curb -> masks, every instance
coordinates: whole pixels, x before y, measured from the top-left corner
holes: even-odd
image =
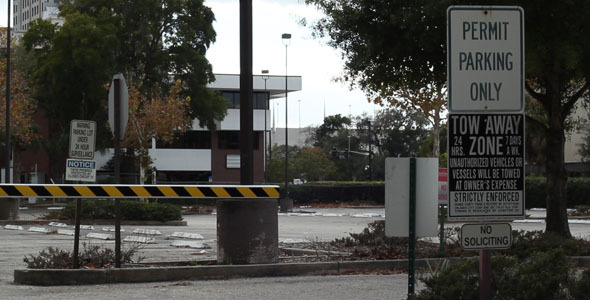
[[[14,284],[44,286],[67,285],[87,285],[121,283],[132,283],[166,281],[197,280],[225,279],[239,277],[261,277],[319,275],[333,275],[367,271],[407,270],[408,260],[382,260],[378,261],[353,261],[335,262],[268,264],[198,266],[184,267],[152,267],[109,269],[28,269],[14,270]],[[428,268],[429,265],[435,269],[444,259],[417,259],[415,264],[416,268]],[[457,260],[450,257],[450,261]]]
[[[266,264],[240,265],[223,265],[180,267],[151,267],[108,269],[32,269],[14,270],[14,284],[41,286],[76,285],[88,285],[122,283],[160,282],[169,281],[226,279],[240,277],[261,277],[327,275],[341,275],[356,272],[379,271],[389,271],[394,270],[407,271],[408,260],[381,260],[377,261],[347,261],[337,262]],[[456,257],[450,258],[417,259],[414,266],[418,269],[436,270],[442,262],[453,263],[461,259]],[[572,264],[577,267],[590,267],[590,257],[569,257]]]
[[[74,225],[74,222],[70,220],[50,220],[38,219],[36,220],[0,220],[0,226],[9,225],[46,225],[52,222],[60,222],[65,223],[69,225]],[[187,226],[187,221],[183,220],[177,221],[168,221],[164,222],[158,221],[132,221],[122,220],[121,225],[149,226]],[[81,225],[115,225],[115,220],[81,220]]]

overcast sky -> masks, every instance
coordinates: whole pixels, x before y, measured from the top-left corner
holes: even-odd
[[[358,90],[350,90],[348,84],[334,82],[334,78],[341,76],[343,63],[338,51],[328,46],[322,41],[311,38],[311,29],[298,25],[301,18],[318,19],[321,15],[315,8],[306,5],[297,0],[253,0],[253,73],[259,75],[261,70],[266,69],[273,75],[285,75],[285,47],[281,38],[282,33],[292,33],[292,39],[287,48],[288,75],[302,75],[302,91],[289,94],[289,127],[299,127],[299,112],[301,116],[301,126],[320,125],[323,121],[325,103],[326,115],[343,114],[359,115],[365,112],[372,116],[378,107],[367,102],[365,94]],[[214,26],[217,33],[217,41],[210,49],[207,56],[216,73],[239,73],[239,0],[206,0],[205,4],[213,9],[216,19]],[[276,99],[272,109],[276,109],[276,102],[279,108],[277,127],[284,127],[284,99]]]
[[[291,42],[287,48],[288,75],[302,75],[302,91],[289,94],[289,127],[298,127],[300,118],[302,127],[313,125],[320,125],[323,121],[325,102],[325,112],[327,116],[336,114],[349,115],[359,115],[365,112],[372,116],[378,107],[367,102],[365,94],[358,90],[350,90],[347,83],[336,83],[333,79],[341,75],[343,64],[339,52],[325,45],[325,41],[320,41],[312,38],[310,29],[299,25],[299,20],[305,18],[313,20],[322,16],[315,8],[304,4],[299,0],[253,0],[253,73],[259,75],[261,70],[266,69],[273,75],[285,75],[285,48],[281,38],[282,33],[292,33]],[[205,0],[205,4],[213,9],[216,19],[214,26],[217,33],[216,41],[209,50],[207,56],[213,67],[214,73],[239,74],[239,0]],[[278,102],[277,127],[284,127],[284,99],[276,99],[270,108],[275,110]],[[7,0],[0,0],[0,25],[5,27],[7,12]]]

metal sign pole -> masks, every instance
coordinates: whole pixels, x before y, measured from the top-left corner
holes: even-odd
[[[491,250],[479,250],[479,272],[480,280],[479,278],[480,291],[480,295],[479,300],[491,300],[491,283],[492,279],[491,272]]]
[[[410,160],[410,176],[409,219],[409,228],[408,261],[408,296],[413,295],[415,290],[415,265],[414,267],[415,259],[416,235],[416,158],[411,157]]]
[[[445,212],[445,207],[444,205],[440,205],[441,214],[440,228],[440,238],[439,236],[440,244],[439,253],[442,255],[444,252],[444,247],[445,241],[444,230]]]
[[[79,251],[80,229],[81,207],[81,198],[77,198],[76,201],[75,222],[74,246],[73,255],[73,269],[77,269],[80,267],[79,262]]]
[[[115,183],[119,184],[120,182],[120,109],[120,99],[121,95],[120,90],[120,79],[113,79],[114,89],[114,146],[115,154],[114,152],[115,164]],[[121,268],[121,233],[120,235],[121,224],[120,199],[116,197],[115,202],[115,268]]]

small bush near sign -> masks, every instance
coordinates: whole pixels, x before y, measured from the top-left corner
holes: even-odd
[[[590,270],[583,271],[580,277],[579,272],[570,271],[568,258],[562,249],[557,248],[544,252],[534,252],[524,259],[506,256],[492,256],[492,299],[587,299],[590,285]],[[479,299],[479,292],[478,259],[463,259],[459,263],[453,264],[432,276],[421,278],[426,287],[415,296],[409,299]]]
[[[127,200],[121,200],[121,208],[122,220],[149,221],[172,221],[181,219],[181,209],[174,205],[170,204],[150,203]],[[82,201],[81,216],[82,219],[115,219],[114,208],[114,201],[110,200],[89,200]],[[64,210],[53,212],[47,218],[68,219],[73,220],[75,215],[75,200],[67,204]]]

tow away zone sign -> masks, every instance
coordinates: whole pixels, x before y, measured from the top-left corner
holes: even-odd
[[[510,223],[491,223],[489,224],[464,224],[461,228],[461,244],[464,249],[469,250],[501,249],[507,249],[511,247],[512,242],[511,235],[512,231]]]
[[[449,156],[448,160],[449,168],[449,219],[455,221],[487,221],[510,220],[524,216],[524,170],[524,114],[450,114],[448,138]]]

